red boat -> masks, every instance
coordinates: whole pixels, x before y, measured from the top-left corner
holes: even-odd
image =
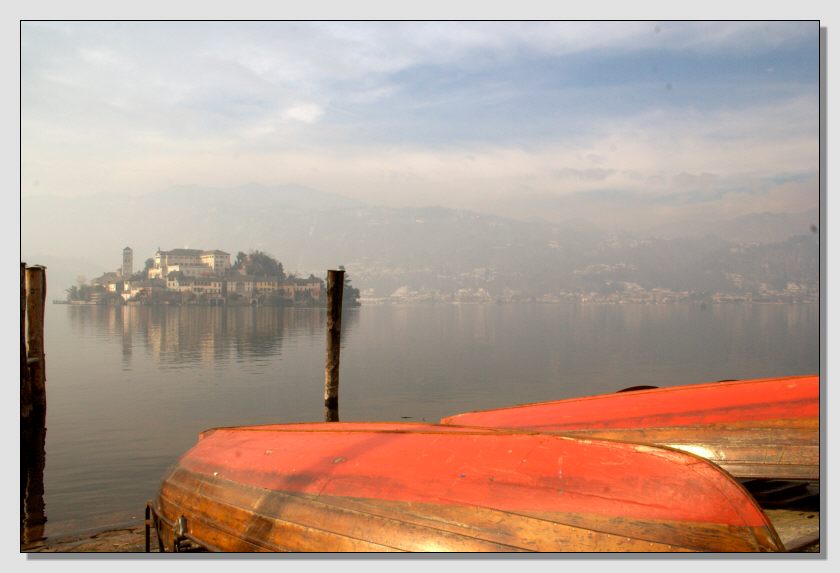
[[[373,552],[388,551],[430,551],[657,552],[686,551],[740,552],[785,550],[776,531],[752,497],[732,477],[701,458],[675,450],[628,443],[525,432],[409,423],[319,423],[223,428],[207,431],[166,476],[151,509],[163,550],[196,547],[217,551]]]
[[[442,419],[443,424],[532,430],[581,437],[593,437],[672,447],[704,457],[738,478],[764,478],[810,480],[819,480],[819,377],[813,375],[792,377],[721,382],[600,395],[461,414]]]

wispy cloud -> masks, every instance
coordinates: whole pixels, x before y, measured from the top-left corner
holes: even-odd
[[[300,104],[296,104],[286,109],[283,115],[286,119],[307,123],[316,123],[323,114],[323,111],[321,107],[315,104],[309,103],[302,103]]]
[[[816,202],[818,62],[816,22],[441,22],[418,23],[316,22],[29,22],[22,26],[22,131],[24,192],[84,193],[91,190],[141,192],[177,183],[238,184],[244,181],[302,184],[341,194],[389,204],[440,204],[522,216],[561,218],[577,213],[603,217],[610,207],[635,203],[655,206],[671,216],[702,205],[707,215],[763,208],[790,209]]]

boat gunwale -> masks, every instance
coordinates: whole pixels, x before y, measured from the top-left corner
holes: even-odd
[[[448,420],[453,420],[461,416],[512,411],[522,408],[529,408],[537,406],[549,406],[568,403],[596,401],[604,399],[613,399],[631,401],[638,397],[651,394],[662,395],[677,392],[710,388],[719,388],[723,387],[796,380],[804,380],[817,379],[818,393],[817,401],[819,400],[820,386],[820,374],[808,374],[774,378],[743,379],[680,385],[638,390],[624,393],[620,392],[607,393],[592,395],[518,404],[504,407],[465,411],[442,418],[440,424],[449,425]]]

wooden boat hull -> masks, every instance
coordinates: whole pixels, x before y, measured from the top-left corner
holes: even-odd
[[[455,415],[440,421],[445,424],[520,429],[560,433],[571,436],[619,440],[670,447],[693,453],[712,461],[735,477],[819,480],[819,378],[815,376],[794,377],[723,382],[637,391],[570,399]]]
[[[222,428],[204,433],[196,446],[185,454],[164,480],[153,505],[165,547],[172,547],[179,536],[214,551],[376,552],[385,551],[443,551],[654,552],[691,551],[737,552],[785,550],[776,532],[753,498],[732,478],[701,458],[675,450],[601,440],[582,440],[555,435],[418,424],[334,423]]]

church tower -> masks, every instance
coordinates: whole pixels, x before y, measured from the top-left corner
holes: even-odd
[[[125,247],[123,250],[122,275],[125,279],[129,277],[133,274],[133,250],[129,247]]]

